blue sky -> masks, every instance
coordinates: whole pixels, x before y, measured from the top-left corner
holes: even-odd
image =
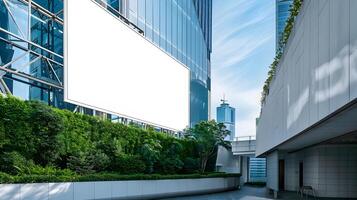
[[[260,95],[264,81],[267,75],[268,67],[273,60],[275,51],[275,0],[213,0],[213,48],[211,64],[212,72],[212,93],[211,100],[212,118],[216,120],[216,107],[219,105],[224,93],[230,105],[236,108],[236,136],[255,135],[255,118],[259,116],[260,108]]]

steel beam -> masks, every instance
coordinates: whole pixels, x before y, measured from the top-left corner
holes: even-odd
[[[64,89],[63,86],[62,86],[48,82],[49,81],[45,81],[41,79],[34,77],[24,73],[19,72],[19,71],[7,68],[5,68],[1,66],[0,65],[0,70],[16,75],[21,77],[26,78],[30,80],[38,82],[46,85],[52,87],[60,89]]]

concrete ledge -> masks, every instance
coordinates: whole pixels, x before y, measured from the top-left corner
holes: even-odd
[[[0,197],[9,200],[85,200],[126,199],[150,199],[171,197],[219,192],[230,190],[237,189],[239,185],[239,177],[228,177],[226,178],[213,178],[191,179],[154,180],[122,181],[109,181],[87,182],[45,183],[17,184],[0,184]]]

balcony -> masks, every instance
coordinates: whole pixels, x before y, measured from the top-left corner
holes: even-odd
[[[232,149],[233,155],[248,155],[255,154],[256,146],[256,137],[254,136],[245,136],[243,137],[236,137],[234,141],[232,141]]]

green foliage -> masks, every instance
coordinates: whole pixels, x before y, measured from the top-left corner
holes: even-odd
[[[36,165],[31,165],[33,166],[29,167],[27,172],[23,174],[30,175],[39,175],[56,176],[75,176],[76,174],[76,173],[68,169],[59,169],[55,167],[51,166],[48,166],[44,167]]]
[[[294,26],[295,19],[299,12],[302,5],[302,0],[294,0],[292,5],[290,9],[290,15],[286,22],[286,25],[277,49],[275,58],[274,59],[273,63],[269,66],[270,70],[268,72],[268,76],[264,84],[262,94],[261,100],[261,104],[264,104],[267,97],[269,93],[270,85],[276,73],[276,69],[283,54],[284,49],[287,43]]]
[[[122,154],[117,156],[112,164],[111,169],[111,171],[120,172],[118,173],[125,174],[144,173],[146,169],[146,166],[143,160],[140,156],[136,155],[132,155]]]
[[[33,157],[34,161],[42,165],[47,165],[45,164],[50,163],[56,159],[57,155],[58,141],[56,137],[62,131],[63,127],[63,123],[61,118],[51,108],[44,104],[40,102],[28,102],[28,104],[31,109],[30,115],[29,116],[32,122],[37,122],[35,123],[31,123],[36,155],[37,156]]]
[[[213,120],[209,121],[202,121],[194,126],[194,127],[187,130],[187,137],[192,139],[197,142],[199,155],[200,159],[200,167],[202,174],[206,169],[207,162],[209,158],[215,155],[215,151],[219,145],[224,147],[228,149],[231,148],[229,141],[224,141],[225,137],[230,134],[230,133],[222,123],[217,123]]]
[[[12,175],[22,177],[15,180],[31,181],[34,176],[39,180],[56,180],[57,173],[63,172],[58,170],[69,170],[57,175],[63,177],[80,176],[105,172],[112,172],[124,174],[141,173],[157,174],[188,173],[199,172],[198,162],[202,151],[202,145],[197,144],[205,140],[188,138],[180,139],[158,132],[151,128],[145,130],[137,127],[102,120],[92,116],[78,114],[67,110],[60,110],[46,105],[40,102],[28,101],[23,101],[11,96],[6,97],[0,96],[0,171]]]
[[[179,142],[175,141],[172,142],[172,143],[168,145],[168,148],[167,148],[162,152],[159,160],[159,165],[158,163],[161,172],[167,174],[177,173],[182,169],[184,165],[183,161],[181,161],[179,153],[182,151],[183,147]]]
[[[56,176],[50,174],[38,175],[20,175],[14,176],[4,173],[0,172],[0,184],[9,183],[36,183],[43,182],[41,183],[50,182],[72,182],[76,181],[76,182],[99,181],[107,181],[130,180],[154,180],[177,179],[186,179],[209,178],[234,177],[240,177],[240,174],[236,174],[220,173],[198,174],[171,175],[151,174],[134,174],[126,175],[115,173],[100,173],[83,175],[69,174],[70,175],[63,174]]]
[[[200,163],[198,158],[187,157],[186,159],[185,157],[183,169],[185,173],[194,172],[199,172],[200,167]]]
[[[3,122],[0,122],[0,149],[7,143],[9,142],[6,140],[5,134],[5,130]]]
[[[248,182],[244,184],[246,185],[258,187],[262,187],[266,186],[266,182]]]
[[[29,105],[25,102],[21,101],[16,98],[10,96],[5,98],[0,94],[0,122],[4,130],[3,136],[4,140],[1,147],[0,152],[7,152],[18,151],[22,155],[27,158],[33,157],[36,152],[34,138],[32,134],[32,127],[30,121],[30,115],[31,109]]]
[[[13,152],[4,152],[4,153],[0,155],[0,171],[2,171],[11,174],[24,174],[28,172],[29,170],[34,164],[32,161],[33,160],[28,160],[22,156],[22,155],[15,151],[11,151]]]
[[[146,166],[146,171],[149,173],[153,173],[154,171],[154,163],[156,163],[158,161],[162,147],[159,140],[151,139],[145,139],[141,148],[140,147],[140,152],[145,162]]]
[[[14,181],[14,180],[13,176],[10,175],[6,173],[2,172],[0,172],[0,184],[3,183],[13,183]]]

